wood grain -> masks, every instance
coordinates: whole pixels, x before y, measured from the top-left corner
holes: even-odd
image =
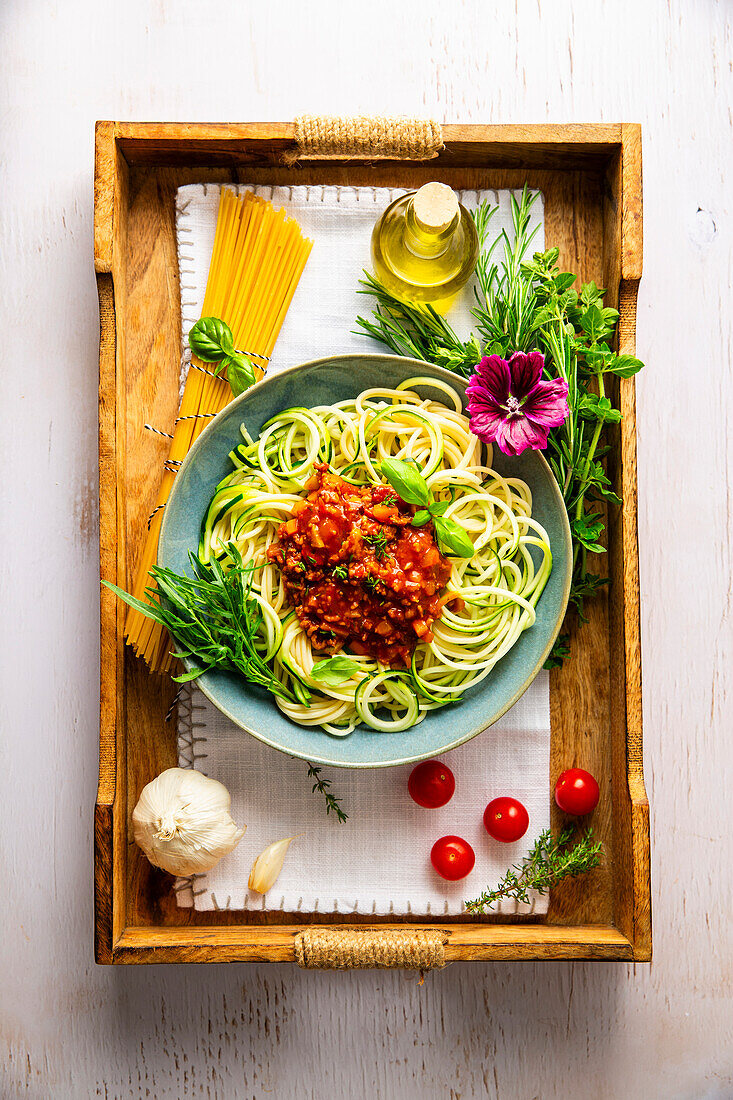
[[[116,385],[124,388],[125,417],[118,420],[126,466],[118,469],[115,492],[120,493],[126,552],[118,550],[117,561],[126,560],[125,577],[132,577],[166,453],[165,440],[143,429],[147,421],[168,432],[176,416],[180,342],[174,215],[175,188],[192,178],[229,179],[226,168],[176,167],[175,142],[197,165],[218,160],[223,127],[114,124],[100,126],[101,141],[112,142],[125,163],[120,173],[128,181],[127,208],[114,216],[111,236],[114,243],[124,226],[124,247],[112,244],[121,257],[125,309],[116,313],[117,328],[126,335]],[[639,174],[618,172],[622,151],[622,127],[460,127],[465,164],[444,163],[443,154],[430,165],[312,162],[297,171],[299,181],[413,185],[429,175],[461,186],[494,188],[525,183],[543,187],[547,238],[560,247],[562,266],[577,270],[582,280],[604,281],[604,257],[618,254],[628,232],[623,223],[623,188],[640,187]],[[624,906],[614,886],[618,853],[631,862],[636,845],[627,833],[634,823],[642,830],[637,845],[649,848],[643,820],[632,822],[623,806],[624,827],[613,821],[612,806],[620,806],[618,788],[629,788],[624,769],[614,771],[611,741],[625,745],[626,722],[611,730],[608,599],[603,595],[589,607],[589,622],[579,631],[574,617],[570,621],[574,659],[552,677],[551,783],[570,764],[587,767],[598,777],[604,796],[593,823],[606,855],[601,866],[587,876],[562,884],[553,894],[546,924],[568,927],[592,924],[607,927]],[[129,818],[142,788],[152,777],[175,762],[175,729],[163,721],[174,692],[171,682],[148,676],[144,666],[125,650],[123,678],[117,688],[126,712],[119,734],[125,741],[127,808],[121,825],[122,803],[116,805],[113,817],[127,838],[112,891],[127,927],[149,929],[152,936],[165,925],[196,925],[201,915],[176,908],[168,879],[153,872],[130,838]],[[293,170],[281,166],[279,153],[271,144],[287,127],[254,125],[226,129],[226,140],[239,141],[247,150],[236,170],[237,177],[281,182],[293,178]],[[565,163],[584,166],[573,171],[533,167],[551,144],[576,151]],[[262,914],[228,912],[217,917],[224,949],[228,927],[263,922]],[[100,195],[99,234],[104,238],[104,213],[110,216],[105,172],[97,186]],[[492,958],[495,921],[480,922],[485,928],[485,958]],[[629,870],[619,867],[619,882],[630,883],[632,903],[637,882]],[[132,952],[113,949],[113,961],[128,961]],[[615,585],[610,592],[625,616],[625,603]],[[632,594],[634,575],[629,561],[624,580]],[[629,937],[622,934],[619,958],[627,957]],[[507,158],[497,157],[497,148],[506,133]],[[498,160],[520,165],[511,169],[494,167]],[[600,149],[606,154],[606,171],[600,171]],[[108,854],[103,852],[97,868],[108,866]],[[619,463],[629,461],[619,443]],[[608,192],[615,215],[608,217]],[[619,658],[622,679],[626,655]],[[636,936],[635,921],[627,925]],[[283,924],[280,914],[271,923]]]
[[[723,1100],[733,1093],[731,954],[732,876],[724,795],[731,777],[733,635],[729,424],[733,415],[730,176],[733,13],[725,0],[593,3],[552,0],[375,3],[368,9],[318,0],[315,6],[127,0],[127,4],[6,0],[2,6],[3,202],[0,206],[0,291],[8,315],[0,387],[3,546],[0,723],[6,736],[0,814],[4,879],[0,1094],[10,1097],[290,1098],[352,1097],[649,1100]],[[94,967],[90,950],[93,898],[90,853],[98,757],[97,365],[98,301],[91,269],[94,118],[269,119],[336,110],[346,113],[406,113],[465,123],[640,120],[644,144],[644,276],[638,293],[637,350],[647,365],[636,385],[645,774],[652,805],[653,964],[472,962],[418,979],[401,973],[308,973],[291,965]],[[216,42],[216,64],[186,62],[197,42]]]

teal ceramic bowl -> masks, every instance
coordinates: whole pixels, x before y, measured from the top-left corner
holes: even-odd
[[[537,607],[537,619],[485,680],[456,704],[430,713],[419,725],[399,733],[381,733],[362,726],[346,737],[335,737],[321,730],[298,726],[281,713],[271,696],[231,673],[208,672],[196,683],[216,707],[247,733],[287,754],[323,764],[356,768],[388,767],[414,762],[440,755],[469,740],[498,720],[525,692],[541,668],[561,627],[569,596],[572,562],[570,532],[565,507],[551,470],[540,453],[528,450],[516,458],[506,457],[494,447],[494,465],[501,474],[520,477],[528,483],[533,493],[533,514],[548,532],[553,555],[553,570]],[[178,572],[190,572],[188,552],[198,547],[200,523],[218,482],[232,470],[227,454],[241,441],[240,426],[243,422],[254,438],[271,415],[292,406],[327,404],[356,397],[362,390],[378,385],[392,387],[415,375],[441,378],[463,393],[466,384],[450,372],[412,359],[376,354],[333,356],[288,369],[262,381],[236,399],[206,427],[181,466],[166,507],[159,542],[158,564]]]

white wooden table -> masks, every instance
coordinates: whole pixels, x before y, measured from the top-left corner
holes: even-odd
[[[732,884],[729,836],[733,721],[732,488],[733,340],[731,173],[733,169],[733,9],[727,0],[467,2],[372,0],[367,7],[330,0],[311,4],[192,0],[5,0],[2,6],[0,256],[2,429],[0,436],[3,751],[0,844],[3,853],[2,1030],[8,1053],[0,1062],[0,1094],[5,1097],[302,1097],[703,1098],[733,1096],[730,981]],[[653,810],[654,964],[574,964],[456,965],[418,985],[416,975],[399,973],[306,974],[293,967],[96,968],[92,960],[92,820],[97,764],[98,643],[96,379],[98,315],[92,263],[92,143],[94,119],[219,120],[288,119],[301,112],[421,114],[452,122],[639,121],[644,125],[645,256],[638,325],[638,353],[649,365],[639,379],[639,455],[646,779]]]

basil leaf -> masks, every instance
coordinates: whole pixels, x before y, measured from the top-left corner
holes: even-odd
[[[331,658],[321,661],[314,665],[311,675],[311,679],[329,686],[336,686],[348,679],[359,669],[358,663],[349,658],[342,655],[337,655]]]
[[[193,353],[202,360],[208,362],[214,362],[234,355],[234,345],[232,333],[229,327],[223,320],[213,317],[205,317],[198,320],[189,333],[189,345]]]
[[[412,526],[423,526],[430,518],[431,512],[426,509],[421,509],[416,512],[411,521]]]
[[[381,464],[381,472],[405,503],[427,507],[431,500],[430,491],[421,473],[414,465],[395,458],[386,458]]]
[[[226,360],[227,378],[234,397],[238,396],[256,382],[252,363],[241,353],[235,353]]]
[[[466,531],[457,522],[436,515],[433,520],[436,536],[442,550],[456,556],[470,558],[474,553],[474,547]]]
[[[431,516],[443,516],[452,502],[452,500],[446,501],[434,502],[429,505],[429,512]]]

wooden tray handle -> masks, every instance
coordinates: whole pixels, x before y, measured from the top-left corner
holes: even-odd
[[[436,121],[410,118],[317,116],[303,115],[294,120],[294,137],[296,149],[285,154],[284,159],[287,164],[293,164],[302,159],[368,159],[427,160],[436,157],[443,146],[441,126]]]
[[[310,969],[393,969],[429,970],[442,968],[445,964],[444,945],[448,937],[440,930],[371,930],[367,931],[318,927],[295,934],[295,959],[300,967]]]

